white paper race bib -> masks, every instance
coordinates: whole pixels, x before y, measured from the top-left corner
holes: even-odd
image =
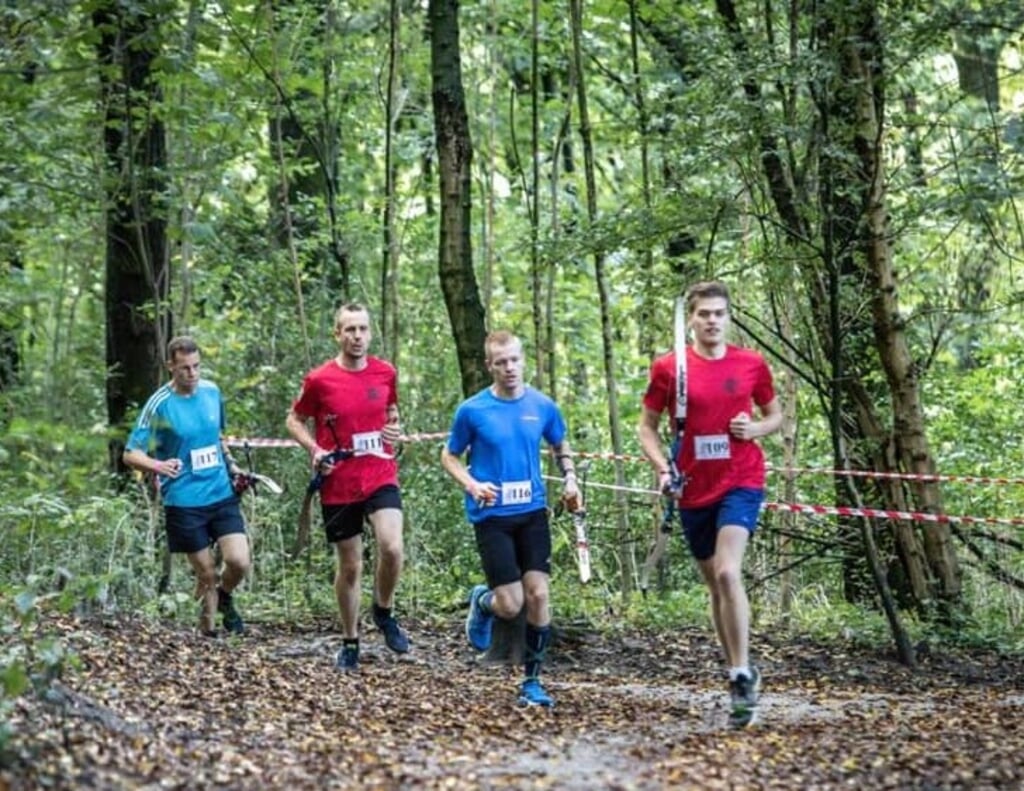
[[[355,455],[358,456],[372,454],[379,454],[383,452],[383,440],[379,431],[352,434],[352,447]]]
[[[220,458],[216,444],[199,448],[195,449],[191,451],[191,467],[193,472],[201,472],[215,468],[220,464]]]
[[[730,440],[728,434],[711,435],[695,436],[694,441],[695,458],[699,461],[716,460],[726,460],[730,458]]]
[[[532,483],[528,480],[502,483],[501,502],[504,505],[508,505],[529,504],[532,500]]]

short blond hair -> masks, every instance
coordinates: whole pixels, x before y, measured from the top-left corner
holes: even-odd
[[[506,330],[497,330],[491,332],[486,336],[484,345],[485,359],[489,361],[491,358],[491,351],[493,346],[504,346],[515,343],[521,345],[521,340],[518,336],[511,332]]]

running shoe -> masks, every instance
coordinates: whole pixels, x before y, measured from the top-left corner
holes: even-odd
[[[755,667],[751,667],[750,675],[740,675],[735,680],[730,682],[730,723],[732,727],[739,728],[746,727],[756,722],[758,702],[758,695],[761,684],[761,675]]]
[[[490,590],[486,585],[478,584],[471,590],[469,597],[469,612],[467,616],[465,627],[466,635],[471,645],[478,651],[487,651],[491,644],[494,617],[493,613],[484,613],[480,606],[480,598]]]
[[[345,643],[337,653],[335,659],[335,665],[337,669],[347,673],[358,671],[359,659],[359,647],[358,643]]]
[[[383,633],[387,647],[397,653],[407,653],[410,647],[408,638],[393,615],[382,610],[378,605],[373,604],[373,620],[378,629]]]
[[[245,629],[245,625],[243,620],[234,605],[232,594],[229,593],[218,587],[218,603],[217,607],[222,616],[222,620],[224,628],[228,633],[239,635],[244,633]]]
[[[527,678],[521,683],[518,699],[518,703],[522,706],[533,706],[554,707],[554,700],[547,693],[538,678]]]

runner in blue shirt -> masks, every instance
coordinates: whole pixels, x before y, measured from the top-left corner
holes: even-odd
[[[518,700],[521,705],[553,706],[553,700],[538,680],[550,635],[549,587],[551,540],[540,454],[542,439],[552,446],[564,475],[564,498],[573,510],[581,500],[563,418],[558,406],[547,396],[523,384],[524,358],[520,339],[506,331],[492,332],[485,341],[485,359],[494,384],[462,402],[456,411],[448,440],[440,455],[443,468],[464,487],[467,516],[473,525],[487,585],[475,585],[470,594],[466,633],[475,650],[485,651],[490,645],[494,617],[513,620],[526,606],[526,651],[524,673]],[[468,451],[468,469],[459,458]]]
[[[242,473],[221,441],[226,417],[220,391],[214,383],[200,378],[200,352],[193,338],[181,336],[169,342],[167,366],[172,378],[148,399],[129,438],[123,458],[127,466],[156,475],[164,506],[168,548],[173,553],[186,553],[197,579],[196,598],[202,600],[200,627],[205,634],[216,635],[215,614],[220,611],[226,631],[238,634],[244,632],[244,622],[233,603],[232,594],[250,568],[250,552],[245,527],[232,479]],[[210,546],[216,541],[224,562],[219,586],[215,558]]]

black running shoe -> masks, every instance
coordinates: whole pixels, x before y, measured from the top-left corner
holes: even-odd
[[[737,728],[743,728],[755,723],[757,715],[758,698],[761,682],[761,675],[755,667],[751,667],[749,675],[739,675],[736,680],[730,682],[730,726]]]
[[[244,621],[234,606],[232,594],[226,592],[221,588],[218,587],[218,610],[222,615],[222,620],[224,628],[228,633],[239,635],[244,633],[245,629]]]
[[[337,653],[335,659],[335,665],[338,670],[347,673],[352,673],[358,671],[359,661],[359,647],[358,643],[344,643],[342,648]]]

